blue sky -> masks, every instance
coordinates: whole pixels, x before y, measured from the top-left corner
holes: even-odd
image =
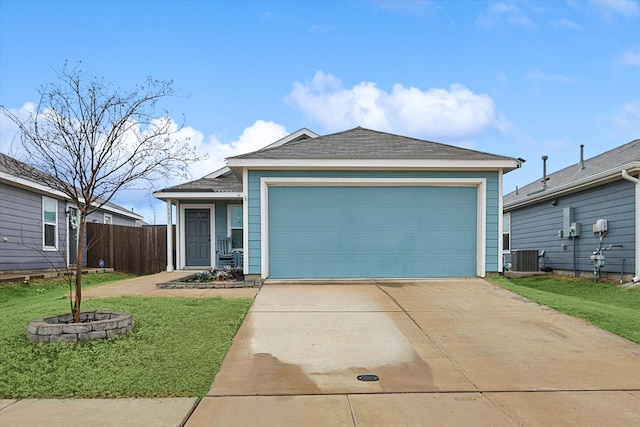
[[[583,143],[588,158],[640,137],[640,3],[632,0],[602,1],[403,1],[305,2],[141,1],[0,1],[0,105],[17,110],[37,100],[37,87],[54,80],[65,60],[82,62],[83,68],[125,89],[146,78],[172,79],[178,96],[162,102],[176,121],[184,120],[183,137],[190,137],[200,153],[209,153],[209,159],[191,167],[194,180],[220,167],[227,156],[252,151],[304,126],[321,135],[360,126],[528,160],[523,168],[505,175],[505,193],[542,177],[541,155],[549,155],[548,170],[552,172],[579,161],[579,145]],[[119,193],[116,202],[144,215],[148,222],[164,223],[164,204],[149,196],[149,188]],[[15,129],[6,119],[0,119],[0,150],[8,153]],[[178,182],[156,182],[153,191]]]

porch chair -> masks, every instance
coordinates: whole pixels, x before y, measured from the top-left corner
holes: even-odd
[[[232,241],[231,237],[222,237],[218,236],[217,239],[216,246],[217,264],[216,262],[217,267],[221,267],[229,265],[235,268],[236,266],[236,256],[232,250]]]

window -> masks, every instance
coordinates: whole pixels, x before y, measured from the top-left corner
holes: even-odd
[[[104,224],[112,224],[112,215],[110,214],[105,213],[104,216]]]
[[[243,207],[236,205],[229,205],[228,208],[228,219],[229,229],[232,240],[232,249],[243,249]]]
[[[57,250],[58,242],[57,222],[58,210],[58,200],[43,196],[42,201],[43,229],[43,250]]]
[[[503,251],[509,251],[510,249],[510,213],[505,213],[503,216],[503,226],[502,235]]]

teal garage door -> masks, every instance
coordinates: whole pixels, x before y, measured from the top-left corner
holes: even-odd
[[[268,257],[270,278],[382,278],[455,277],[476,276],[477,208],[477,187],[419,186],[270,186],[268,190]]]

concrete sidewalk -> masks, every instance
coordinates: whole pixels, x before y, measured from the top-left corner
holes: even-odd
[[[640,426],[640,346],[578,320],[530,302],[482,280],[435,280],[416,282],[389,282],[264,285],[240,330],[207,396],[202,400],[187,422],[187,427],[251,425],[438,426],[550,426]],[[356,378],[364,373],[378,375],[379,381],[363,382]]]
[[[34,399],[16,400],[0,400],[0,427],[35,427],[114,426],[126,426],[137,427],[146,426],[173,427],[181,425],[193,409],[197,399],[193,398],[164,398],[160,399]]]
[[[172,272],[164,272],[152,275],[142,276],[116,282],[102,286],[83,290],[83,298],[87,299],[126,296],[161,297],[176,297],[199,298],[211,297],[234,298],[253,298],[257,293],[260,288],[237,288],[215,289],[156,289],[156,284],[170,281],[186,277],[197,273],[197,271],[176,271]]]

